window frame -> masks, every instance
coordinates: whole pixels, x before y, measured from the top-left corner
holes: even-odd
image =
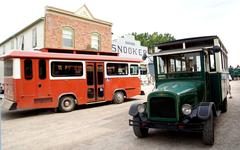
[[[3,70],[4,68],[4,72],[3,76],[6,77],[12,77],[13,75],[13,66],[14,68],[13,63],[13,59],[7,59],[9,60],[5,60],[4,62],[4,66]]]
[[[21,35],[21,50],[24,50],[24,45],[25,47],[24,40],[24,35]]]
[[[107,62],[106,65],[106,75],[109,76],[128,76],[129,74],[129,68],[128,63],[121,62],[117,63],[119,62]],[[118,74],[109,74],[108,69],[109,65],[108,67],[109,64],[123,65],[127,66],[126,70],[128,72],[124,74],[119,74],[119,72],[116,73]],[[119,67],[116,68],[119,69]]]
[[[210,52],[209,55],[209,68],[210,72],[212,72],[216,71],[216,59],[215,52],[211,51],[208,52]],[[213,56],[214,64],[214,68],[211,67],[211,62],[212,64],[211,59],[211,54]]]
[[[140,71],[139,67],[140,69],[139,65],[135,64],[130,64],[130,68],[129,66],[130,72],[129,70],[131,76],[132,75],[139,75],[139,69]],[[133,72],[131,72],[131,68],[132,66],[136,66],[137,68],[137,74],[133,74]]]
[[[85,61],[71,60],[63,60],[55,59],[51,59],[51,61],[50,59],[48,63],[49,67],[48,65],[49,69],[49,72],[48,72],[50,80],[57,80],[72,79],[86,79],[86,63]],[[81,76],[75,76],[59,77],[55,77],[51,75],[52,70],[51,65],[52,62],[81,62],[83,65],[83,75]]]
[[[20,48],[19,47],[18,43],[19,45],[18,41],[19,43],[18,38],[18,37],[16,37],[16,49]]]
[[[32,46],[33,48],[37,47],[37,28],[36,27],[32,29]]]
[[[183,73],[193,73],[202,72],[203,70],[202,66],[201,65],[201,54],[198,55],[198,52],[188,52],[190,53],[185,53],[175,54],[170,55],[156,56],[157,69],[157,73],[158,75],[162,74],[166,74]],[[194,61],[191,67],[187,67],[189,64],[186,62],[190,60]],[[189,58],[192,57],[192,59],[187,59],[185,58]],[[187,69],[189,69],[192,68],[192,71]],[[180,54],[184,55],[182,56],[180,56]],[[179,55],[178,57],[176,56]],[[177,64],[178,61],[178,66]],[[182,59],[179,59],[180,58]]]
[[[91,49],[93,49],[99,51],[101,48],[101,34],[97,32],[92,32],[91,35]],[[96,49],[93,45],[93,39],[94,41],[93,36],[95,36],[99,39],[97,39],[98,41],[97,42],[98,46]]]
[[[11,49],[14,49],[14,40],[15,39],[11,40]]]
[[[51,75],[54,77],[79,77],[83,76],[83,64],[80,62],[56,62],[55,61],[53,62],[51,62]],[[69,67],[71,68],[67,71],[71,72],[73,68],[73,67],[77,66],[80,66],[82,68],[80,74],[75,74],[77,73],[72,74],[70,73],[66,73],[66,70],[64,69],[65,72],[61,74],[54,74],[57,72],[53,72],[54,68],[53,70],[54,66],[55,68],[54,63],[56,63],[56,65],[58,65],[62,67],[66,67],[67,65],[67,69]],[[76,64],[78,63],[78,65]]]
[[[6,46],[4,44],[2,48],[3,53],[1,54],[5,54],[6,52]]]
[[[63,27],[62,28],[62,47],[67,48],[74,48],[75,46],[75,32],[73,28],[69,26],[65,26]],[[71,46],[65,45],[64,39],[64,35],[67,35],[63,33],[65,32],[63,31],[70,31],[72,35],[71,36]]]
[[[46,60],[44,59],[39,59],[38,64],[38,71],[39,79],[41,80],[45,80],[47,76],[47,71],[46,64]],[[42,68],[41,64],[42,66],[41,61],[44,61],[44,65],[43,70],[44,68],[43,74],[41,74],[42,70],[41,72],[41,66]]]
[[[33,72],[33,63],[32,59],[26,58],[28,59],[24,59],[24,79],[27,80],[32,80],[34,75]],[[29,60],[31,62],[30,65],[31,66],[30,69],[31,74],[28,75],[27,72],[26,61],[28,61]]]
[[[147,75],[148,74],[148,70],[147,65],[143,64],[145,65],[140,65],[139,70],[141,77],[143,75]]]

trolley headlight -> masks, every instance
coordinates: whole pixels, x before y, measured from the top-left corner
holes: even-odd
[[[137,106],[137,110],[140,114],[141,113],[145,112],[146,108],[146,105],[144,104],[140,104]]]
[[[184,104],[183,106],[182,104],[182,113],[185,115],[190,115],[192,111],[192,106],[188,104]]]

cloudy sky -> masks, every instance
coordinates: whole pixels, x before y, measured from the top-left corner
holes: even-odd
[[[70,11],[75,11],[85,3],[95,18],[105,20],[113,23],[112,31],[116,37],[129,33],[136,32],[140,33],[143,32],[149,32],[170,33],[178,39],[198,36],[213,35],[218,35],[229,52],[229,64],[235,66],[240,63],[240,1],[238,0],[6,0],[1,2],[0,9],[0,16],[1,20],[0,27],[0,42],[1,42],[10,36],[42,16],[44,16],[44,7],[47,5],[52,6]]]

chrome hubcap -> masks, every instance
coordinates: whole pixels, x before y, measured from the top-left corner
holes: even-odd
[[[64,102],[64,106],[67,107],[71,106],[70,105],[70,102],[68,100]]]
[[[117,94],[117,98],[120,99],[122,99],[122,95],[121,94]]]

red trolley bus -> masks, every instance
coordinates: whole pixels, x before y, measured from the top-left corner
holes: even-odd
[[[18,51],[13,51],[1,58],[4,60],[4,83],[5,89],[3,106],[9,110],[32,108],[57,108],[62,112],[68,112],[73,110],[76,105],[87,104],[105,101],[112,101],[115,103],[122,103],[125,98],[141,94],[140,83],[139,64],[142,60],[121,58],[117,56],[91,55],[87,54],[72,54],[60,53],[40,52]]]

